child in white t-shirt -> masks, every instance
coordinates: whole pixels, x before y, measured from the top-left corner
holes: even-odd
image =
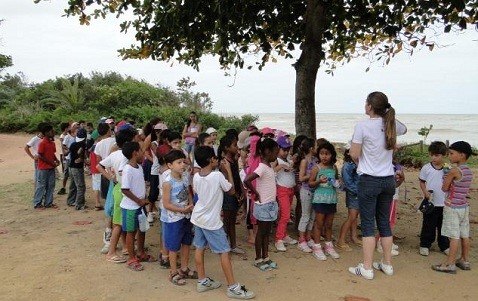
[[[218,164],[218,160],[212,148],[205,146],[200,146],[195,151],[195,159],[201,168],[199,172],[194,175],[193,182],[193,189],[198,195],[198,201],[195,206],[191,217],[191,221],[195,226],[194,244],[196,247],[196,266],[198,274],[197,292],[203,292],[221,287],[221,283],[206,277],[204,263],[204,253],[207,245],[213,253],[220,254],[221,260],[221,265],[228,285],[227,292],[227,296],[232,298],[247,299],[254,298],[255,294],[236,282],[234,278],[230,256],[229,257],[230,247],[221,218],[221,212],[223,200],[223,191],[233,196],[235,193],[233,177],[229,162],[225,159],[221,161],[224,170],[226,170],[228,181],[220,171],[217,171]]]

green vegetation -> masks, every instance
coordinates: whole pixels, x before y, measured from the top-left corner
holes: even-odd
[[[426,142],[426,140],[429,134],[433,127],[433,125],[428,126],[430,127],[423,127],[418,131],[418,135],[423,136],[423,141]]]
[[[178,82],[176,90],[158,85],[154,86],[146,82],[112,72],[103,74],[94,72],[88,77],[78,74],[48,80],[38,84],[26,82],[22,74],[0,76],[0,132],[14,132],[18,131],[29,132],[35,131],[39,122],[48,122],[59,128],[60,122],[84,120],[96,123],[101,116],[113,115],[118,120],[126,117],[136,122],[137,126],[142,126],[157,116],[163,119],[171,129],[181,131],[191,110],[198,112],[200,120],[204,128],[213,127],[222,132],[229,128],[240,130],[244,129],[247,125],[257,120],[257,116],[245,115],[240,118],[236,117],[224,117],[210,112],[212,106],[212,102],[208,94],[204,92],[199,93],[191,90],[196,84],[188,78],[183,78]]]
[[[404,145],[395,153],[394,157],[397,162],[404,166],[416,168],[421,168],[425,164],[431,160],[427,151],[429,145],[423,145],[423,147],[419,144],[411,144],[409,145]],[[478,167],[478,156],[471,156],[468,160],[468,164],[473,167]],[[476,148],[474,151],[476,152]]]

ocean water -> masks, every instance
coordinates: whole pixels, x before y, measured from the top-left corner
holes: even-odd
[[[418,131],[423,127],[434,125],[427,138],[427,142],[438,140],[444,141],[448,140],[452,143],[459,140],[463,140],[469,142],[473,147],[478,147],[478,115],[476,114],[406,114],[400,114],[395,117],[405,124],[408,129],[407,134],[398,137],[398,143],[414,143],[423,140],[423,136],[418,135]],[[334,142],[346,142],[350,140],[352,136],[355,124],[359,121],[369,117],[362,114],[316,114],[317,138],[322,137]],[[256,113],[259,117],[257,124],[258,128],[269,127],[285,131],[292,134],[295,133],[295,118],[293,113]],[[233,114],[240,116],[241,114]]]

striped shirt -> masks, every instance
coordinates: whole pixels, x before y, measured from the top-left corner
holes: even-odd
[[[462,164],[464,165],[457,166],[461,173],[461,179],[452,182],[450,188],[448,195],[448,199],[451,203],[450,208],[465,208],[469,206],[469,202],[466,198],[470,188],[473,176],[472,172],[466,164]]]

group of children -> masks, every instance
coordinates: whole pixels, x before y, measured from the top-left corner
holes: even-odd
[[[244,254],[236,242],[236,220],[239,209],[245,207],[250,240],[255,245],[255,259],[253,265],[262,271],[277,269],[279,265],[269,257],[269,241],[273,224],[276,223],[275,244],[276,251],[287,251],[287,245],[297,244],[299,250],[311,254],[320,261],[340,258],[338,251],[352,250],[345,239],[350,231],[350,243],[361,245],[357,232],[358,208],[356,166],[346,150],[341,174],[336,164],[337,154],[334,145],[324,139],[315,140],[304,136],[297,136],[292,144],[288,135],[282,133],[277,138],[270,128],[259,131],[254,125],[239,133],[231,129],[220,140],[219,147],[215,142],[218,132],[211,128],[197,136],[196,144],[190,154],[181,148],[183,135],[170,129],[158,119],[149,125],[150,130],[144,138],[127,122],[114,130],[114,123],[102,122],[90,136],[78,123],[71,126],[69,135],[75,139],[63,138],[64,152],[71,180],[67,204],[80,210],[85,208],[84,166],[88,162],[92,176],[92,187],[96,195],[96,208],[101,210],[100,193],[106,200],[104,207],[106,219],[103,252],[109,262],[126,263],[128,268],[137,271],[145,269],[141,262],[153,262],[158,260],[146,253],[144,247],[145,233],[158,209],[161,226],[161,242],[160,265],[170,270],[169,279],[174,285],[186,285],[185,279],[197,279],[197,291],[202,292],[220,287],[220,283],[206,276],[204,264],[205,248],[220,255],[220,261],[228,285],[227,296],[248,300],[255,294],[235,281],[229,252]],[[448,253],[447,262],[431,267],[437,271],[455,273],[457,268],[470,269],[468,258],[469,242],[468,202],[467,197],[472,175],[465,162],[473,153],[468,143],[460,141],[447,148],[442,142],[433,142],[429,148],[431,162],[425,165],[420,172],[420,186],[425,197],[434,204],[434,210],[424,215],[420,240],[419,254],[426,256],[436,236],[441,251]],[[43,125],[41,131],[43,137],[34,156],[37,169],[36,189],[33,203],[35,208],[53,206],[54,169],[61,164],[55,154],[53,127]],[[345,190],[348,215],[340,230],[339,236],[334,247],[332,231],[337,206],[339,190]],[[286,234],[294,195],[300,203],[299,237],[297,241]],[[192,243],[195,247],[196,272],[189,268],[189,254]],[[397,165],[396,172],[397,187],[404,181],[403,171]],[[447,171],[443,160],[448,152],[451,163],[458,166]],[[118,255],[116,249],[120,238],[124,239],[122,255]],[[462,257],[454,262],[461,238]],[[396,203],[392,208],[390,216],[393,225],[396,214]],[[146,179],[151,186],[147,196]],[[92,145],[87,145],[87,137],[92,138]],[[145,165],[145,157],[150,159],[150,166]]]

